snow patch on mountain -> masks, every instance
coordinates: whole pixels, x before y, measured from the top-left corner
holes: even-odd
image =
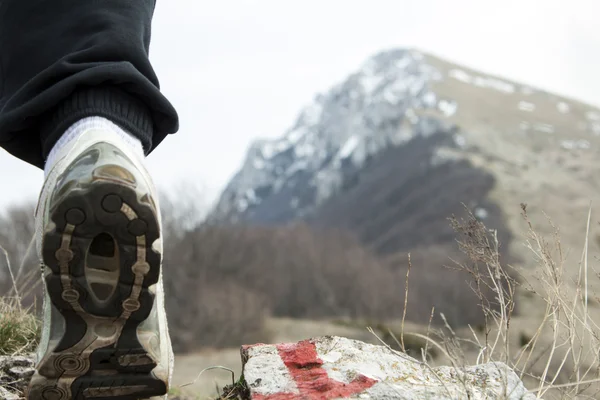
[[[595,121],[600,121],[600,113],[599,113],[595,111],[589,111],[587,112],[586,113],[586,117],[588,120]]]
[[[351,155],[352,153],[356,148],[358,146],[360,141],[359,137],[355,135],[355,136],[350,137],[343,146],[339,152],[339,158],[344,159]]]
[[[541,132],[548,133],[553,133],[555,132],[555,128],[552,125],[544,123],[536,123],[534,126],[534,130]]]
[[[535,104],[528,102],[524,101],[520,101],[518,105],[519,110],[523,111],[530,112],[534,111],[536,107]]]
[[[590,142],[586,140],[581,139],[579,140],[563,140],[559,143],[563,149],[570,150],[582,150],[589,149],[590,147]]]
[[[443,99],[439,101],[438,105],[438,109],[443,113],[445,117],[449,117],[454,115],[456,113],[458,106],[455,100],[449,100]]]
[[[570,111],[570,107],[568,103],[564,102],[559,102],[557,105],[557,107],[558,111],[564,114],[568,113]]]
[[[451,69],[448,74],[448,76],[455,79],[468,84],[472,84],[479,87],[486,88],[494,89],[506,93],[515,93],[515,86],[511,83],[498,79],[489,77],[485,77],[476,75],[471,75],[463,70],[459,69]]]

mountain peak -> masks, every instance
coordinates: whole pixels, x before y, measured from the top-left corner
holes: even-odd
[[[463,157],[458,154],[470,147],[492,148],[499,137],[493,134],[481,135],[482,131],[495,131],[514,136],[549,134],[578,124],[581,135],[600,134],[600,113],[591,107],[500,78],[457,65],[415,49],[391,49],[377,53],[364,62],[358,70],[323,94],[319,94],[300,113],[293,125],[279,138],[272,140],[259,139],[252,144],[242,167],[225,189],[218,206],[219,213],[255,220],[275,222],[306,215],[348,185],[348,179],[362,169],[368,160],[390,147],[397,147],[417,137],[427,137],[435,133],[446,132],[453,143],[438,151],[430,162],[437,163]],[[571,146],[580,146],[584,139],[576,138]]]

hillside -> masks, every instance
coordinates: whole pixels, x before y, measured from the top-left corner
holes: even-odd
[[[523,236],[526,227],[521,218],[521,202],[529,205],[528,211],[542,233],[552,233],[543,213],[547,213],[561,229],[564,249],[573,257],[574,272],[584,241],[587,213],[590,202],[598,199],[599,176],[600,110],[580,102],[468,68],[416,50],[399,49],[382,52],[369,59],[355,73],[316,98],[301,113],[289,130],[277,140],[258,140],[252,145],[242,166],[221,196],[215,215],[257,224],[278,224],[302,218],[319,225],[348,228],[379,253],[392,256],[399,252],[420,250],[447,255],[454,243],[446,218],[461,211],[463,202],[490,227],[497,229],[504,251],[525,262]],[[595,222],[592,226],[592,238],[599,232]]]

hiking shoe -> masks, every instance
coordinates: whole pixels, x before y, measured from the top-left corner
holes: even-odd
[[[37,355],[36,371],[29,386],[28,395],[30,399],[53,400],[87,399],[106,400],[142,399],[166,394],[170,383],[173,359],[165,312],[161,270],[162,252],[160,214],[155,189],[143,163],[143,154],[138,154],[122,142],[122,138],[109,129],[90,128],[84,131],[57,159],[44,184],[36,212],[37,248],[42,264],[44,287],[43,332]]]

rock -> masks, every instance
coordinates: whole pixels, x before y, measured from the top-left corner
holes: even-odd
[[[35,371],[34,366],[35,366],[33,356],[0,356],[0,399],[6,399],[8,400],[19,399],[27,386],[31,377]]]
[[[7,400],[19,400],[20,396],[17,394],[6,389],[2,386],[0,386],[0,399]]]
[[[242,347],[243,374],[253,400],[324,399],[404,399],[408,400],[423,399],[433,400],[450,399],[477,399],[534,400],[536,396],[527,391],[517,374],[504,364],[497,362],[456,369],[448,366],[432,368],[413,358],[393,351],[383,346],[378,346],[344,338],[327,336],[300,342],[274,345],[260,344]]]

